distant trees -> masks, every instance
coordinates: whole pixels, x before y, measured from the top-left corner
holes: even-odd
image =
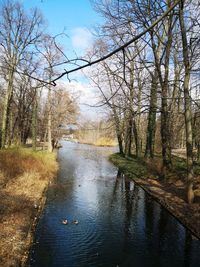
[[[97,145],[98,146],[111,146],[116,145],[116,140],[115,129],[113,126],[112,120],[109,118],[106,120],[100,119],[95,121],[88,119],[83,120],[79,123],[79,127],[78,131],[75,131],[75,135],[81,143]]]

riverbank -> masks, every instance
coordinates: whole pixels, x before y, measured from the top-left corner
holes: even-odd
[[[23,148],[17,148],[0,151],[0,195],[1,201],[0,208],[0,227],[1,231],[0,246],[0,266],[2,267],[21,266],[22,263],[26,261],[26,257],[33,237],[34,226],[45,201],[45,193],[49,183],[55,176],[58,168],[56,160],[56,154],[43,151],[34,152],[29,149]]]
[[[74,139],[70,140],[73,142],[74,141],[78,143],[83,144],[91,145],[99,147],[113,147],[117,146],[117,141],[113,139],[105,137],[102,137],[95,140],[91,140],[86,137],[84,138],[79,137],[78,139]]]
[[[109,159],[115,165],[127,176],[132,179],[138,184],[162,205],[171,213],[193,233],[196,237],[200,239],[200,166],[198,165],[195,166],[195,178],[194,182],[195,194],[195,200],[193,204],[187,204],[186,200],[184,180],[186,172],[186,165],[185,160],[177,157],[173,157],[173,162],[174,166],[173,170],[169,175],[167,181],[163,181],[158,178],[161,172],[161,162],[159,158],[152,160],[145,161],[144,159],[126,158],[123,157],[119,154],[112,154]]]

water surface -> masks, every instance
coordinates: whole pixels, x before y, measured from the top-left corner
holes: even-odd
[[[107,157],[114,150],[106,148],[100,148],[67,142],[62,142],[63,148],[59,150],[60,170],[58,176],[57,183],[50,188],[46,205],[38,226],[34,243],[31,254],[30,267],[104,267],[157,266],[196,266],[200,266],[200,241],[194,239],[188,231],[173,217],[157,203],[153,200],[140,188],[118,171],[112,164],[108,162]],[[62,220],[66,218],[70,223],[63,226]],[[76,219],[80,222],[77,226],[71,222]]]

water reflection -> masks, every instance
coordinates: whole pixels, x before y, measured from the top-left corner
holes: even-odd
[[[192,239],[190,233],[176,220],[147,195],[144,191],[127,178],[111,164],[107,161],[106,156],[114,151],[108,149],[69,143],[63,143],[63,148],[59,153],[60,169],[57,184],[52,187],[48,195],[48,200],[42,217],[38,226],[34,245],[32,251],[30,266],[39,267],[62,267],[66,266],[75,267],[103,266],[107,267],[126,266],[198,266],[200,258],[200,246],[199,241]],[[72,224],[65,226],[60,222],[64,217],[71,221],[77,218],[80,223],[76,226]]]

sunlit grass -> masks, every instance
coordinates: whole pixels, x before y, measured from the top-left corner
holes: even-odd
[[[55,171],[56,165],[56,155],[53,153],[49,153],[45,151],[37,151],[35,152],[30,149],[17,147],[13,148],[4,150],[0,150],[0,169],[4,176],[4,178],[7,182],[10,179],[15,178],[20,175],[21,175],[25,172],[39,172],[44,179],[45,175],[52,174],[50,173]]]
[[[99,146],[116,146],[117,144],[118,143],[114,140],[110,138],[106,137],[102,137],[98,139],[97,140],[94,144],[94,145]]]
[[[121,171],[125,174],[129,176],[134,176],[134,178],[145,178],[147,174],[147,168],[142,159],[139,160],[133,157],[125,158],[120,154],[118,153],[114,154],[112,154],[109,158],[110,161],[117,166],[118,166]]]
[[[160,177],[162,173],[162,160],[161,156],[156,156],[152,159],[146,159],[140,158],[138,159],[134,157],[125,158],[122,154],[116,153],[117,154],[112,154],[110,157],[111,162],[112,162],[120,168],[125,174],[132,175],[136,177],[141,178],[149,177],[156,178]],[[171,170],[168,170],[167,177],[171,179],[180,179],[185,180],[187,175],[187,167],[186,160],[182,158],[176,157],[178,156],[173,156],[172,159],[172,166]],[[197,179],[200,175],[200,164],[195,163],[194,166],[194,173]]]

